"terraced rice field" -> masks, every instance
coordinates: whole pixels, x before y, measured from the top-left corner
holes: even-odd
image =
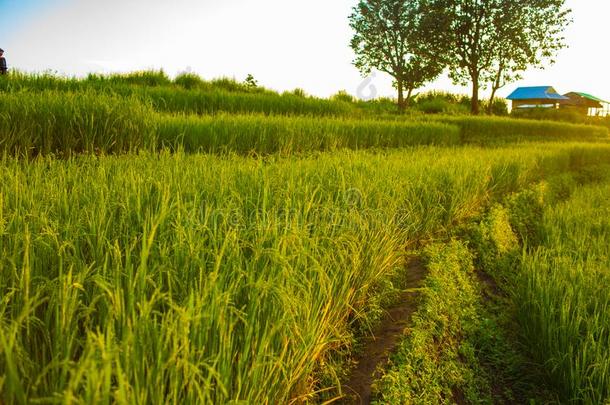
[[[607,350],[607,261],[606,186],[581,186],[598,180],[610,158],[607,128],[493,118],[427,116],[414,118],[377,116],[360,104],[212,87],[185,89],[170,83],[154,85],[98,78],[84,81],[20,77],[1,83],[0,107],[0,403],[319,403],[348,395],[345,384],[355,359],[362,358],[362,343],[409,288],[407,258],[416,254],[431,271],[415,317],[398,340],[403,341],[375,387],[372,399],[388,403],[438,402],[496,400],[489,359],[503,344],[549,373],[536,377],[549,389],[543,393],[514,388],[517,394],[595,403],[609,399],[610,369]],[[507,315],[494,323],[494,331],[519,330],[499,343],[469,340],[469,331],[486,329],[477,318],[492,302],[472,298],[487,284],[473,274],[475,268],[498,279],[496,289],[508,288],[501,310]],[[560,205],[546,206],[539,199],[520,197],[546,183],[556,187],[545,196],[564,197]],[[415,374],[414,367],[401,367],[414,361],[429,365],[430,374]],[[437,364],[427,356],[434,347],[450,357]],[[496,269],[486,254],[507,256],[505,266]],[[450,300],[466,284],[473,296]],[[508,375],[505,385],[518,386],[517,373]],[[490,388],[486,391],[468,390],[482,381]],[[526,342],[540,350],[524,351],[518,342]],[[498,218],[505,219],[501,235],[495,233]],[[498,205],[507,207],[505,217],[499,214]]]

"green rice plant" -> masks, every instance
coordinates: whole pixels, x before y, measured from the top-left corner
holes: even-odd
[[[69,155],[75,153],[113,153],[139,149],[168,147],[192,152],[203,151],[213,153],[254,153],[259,154],[309,152],[343,148],[360,149],[377,147],[390,148],[421,144],[440,145],[455,145],[459,143],[458,129],[442,123],[409,123],[339,119],[251,115],[175,116],[157,114],[136,98],[126,98],[92,92],[75,93],[44,92],[40,93],[8,93],[0,102],[0,113],[3,119],[0,125],[0,150],[19,156],[35,156],[41,154]]]
[[[596,404],[607,403],[610,399],[610,297],[607,287],[610,283],[610,220],[609,184],[587,186],[575,191],[570,200],[547,208],[543,218],[540,245],[524,255],[520,274],[516,284],[516,299],[519,304],[519,320],[527,343],[534,357],[545,366],[550,381],[564,401],[573,403]]]
[[[186,116],[169,116],[163,115],[158,117],[157,129],[159,144],[176,149],[183,148],[187,151],[198,151],[212,153],[226,152],[267,154],[280,152],[284,154],[342,149],[395,148],[417,145],[458,145],[460,141],[457,127],[439,123],[391,122],[341,119],[248,115]]]
[[[455,145],[474,142],[484,145],[499,145],[529,140],[563,140],[602,141],[608,137],[604,128],[556,123],[528,122],[504,119],[478,118],[448,118],[427,120],[369,119],[250,114],[174,115],[156,113],[148,106],[166,102],[165,93],[174,98],[172,102],[185,102],[183,106],[156,105],[156,110],[197,110],[191,96],[208,98],[214,93],[194,92],[163,87],[133,87],[116,87],[108,93],[94,91],[80,92],[47,91],[37,92],[8,92],[0,101],[0,113],[3,119],[0,125],[0,150],[13,154],[32,156],[39,154],[112,153],[138,149],[168,147],[192,152],[269,154],[274,153],[298,153],[339,149],[394,148],[416,145]],[[202,105],[211,112],[233,108],[228,105],[238,99],[219,94],[216,107],[204,100]],[[259,94],[238,94],[239,97],[255,97],[251,100],[263,111],[266,107],[255,98],[268,96]],[[317,101],[295,96],[289,96],[319,108]],[[152,92],[159,92],[157,101],[146,101]],[[235,111],[252,109],[245,104],[235,106]],[[118,94],[121,88],[126,89],[126,94]],[[295,106],[288,109],[293,112],[300,109]],[[492,127],[498,132],[492,136]],[[180,100],[180,94],[188,96]]]
[[[533,141],[537,142],[544,141],[583,141],[606,142],[610,140],[608,129],[600,126],[580,125],[546,121],[523,120],[495,117],[444,117],[434,118],[447,123],[459,126],[461,130],[462,141],[465,143],[485,145],[503,144],[512,142]]]
[[[137,71],[128,73],[124,73],[107,75],[88,75],[87,80],[87,84],[110,85],[119,85],[123,84],[150,87],[166,86],[171,84],[171,80],[163,70],[156,71],[151,70],[149,71]]]
[[[280,94],[274,93],[233,92],[217,89],[202,91],[191,91],[165,87],[144,89],[135,93],[145,100],[149,100],[157,111],[176,113],[197,114],[214,114],[222,112],[234,114],[255,113],[265,114],[292,115],[337,116],[353,115],[357,113],[356,108],[349,103],[342,101],[334,101],[312,98],[305,98],[289,93]]]
[[[297,115],[336,116],[357,115],[361,112],[356,106],[344,101],[335,101],[311,97],[304,97],[290,93],[281,94],[261,88],[250,88],[231,79],[222,78],[194,84],[191,76],[189,88],[185,88],[185,81],[179,77],[177,83],[172,83],[162,71],[158,72],[152,71],[108,76],[92,74],[83,79],[61,77],[50,74],[39,74],[33,75],[16,72],[0,81],[0,92],[10,93],[24,90],[40,92],[50,90],[72,92],[85,92],[92,91],[127,97],[136,97],[147,103],[151,103],[159,111],[176,113],[213,114],[221,112],[232,113],[249,113]]]
[[[73,91],[82,89],[82,81],[75,78],[64,77],[58,76],[50,72],[31,74],[18,71],[12,71],[7,75],[2,77],[0,81],[0,91],[8,93],[27,90],[30,91],[47,91],[52,90]]]
[[[476,357],[472,339],[473,331],[482,327],[480,296],[474,273],[473,258],[467,247],[461,242],[453,241],[447,244],[434,244],[426,249],[427,265],[429,274],[421,291],[420,306],[414,317],[410,332],[401,343],[396,354],[392,358],[388,369],[376,384],[377,396],[376,404],[451,404],[460,401],[468,403],[492,403],[490,382]]]
[[[193,89],[200,88],[204,86],[204,82],[198,75],[191,73],[182,73],[177,75],[173,82],[180,87],[188,90]]]
[[[385,280],[392,278],[401,267],[405,245],[451,227],[478,214],[505,182],[519,188],[538,177],[542,164],[566,171],[574,153],[592,159],[610,156],[606,145],[544,145],[498,149],[428,147],[378,153],[345,151],[311,156],[303,159],[270,157],[265,159],[175,153],[74,157],[63,160],[40,158],[27,163],[4,156],[0,164],[0,326],[0,397],[3,402],[167,403],[280,403],[315,398],[315,392],[322,388],[317,371],[327,368],[329,355],[349,347],[355,327],[372,321],[379,310],[367,306]],[[516,165],[511,176],[493,177]]]
[[[150,121],[152,110],[136,100],[101,95],[94,93],[70,93],[45,92],[41,93],[16,93],[6,94],[0,97],[0,151],[15,155],[28,157],[43,154],[69,155],[75,153],[107,153],[134,150],[155,146],[154,129]]]

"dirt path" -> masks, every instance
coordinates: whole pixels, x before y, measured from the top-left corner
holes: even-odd
[[[412,316],[417,308],[418,291],[414,290],[421,287],[426,276],[426,268],[418,257],[409,260],[407,275],[407,288],[398,304],[387,311],[386,315],[372,337],[366,340],[362,356],[357,359],[357,364],[348,381],[343,387],[346,397],[339,401],[340,404],[367,405],[371,403],[371,386],[377,376],[376,372],[378,365],[384,364],[388,359],[391,353],[394,352],[404,335],[404,330],[409,326]]]

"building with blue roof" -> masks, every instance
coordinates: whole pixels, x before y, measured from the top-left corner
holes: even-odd
[[[540,108],[558,108],[561,103],[569,100],[569,98],[561,95],[551,86],[538,86],[534,87],[522,87],[518,88],[506,98],[512,101],[512,108],[515,109]]]
[[[533,87],[519,87],[506,98],[512,101],[512,110],[521,110],[535,108],[557,108],[568,109],[572,111],[583,115],[600,116],[607,116],[610,112],[610,103],[587,93],[577,92],[571,92],[564,95],[559,94],[552,86],[537,86]]]

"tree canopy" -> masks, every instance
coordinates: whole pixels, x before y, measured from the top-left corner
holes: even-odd
[[[432,43],[426,39],[420,26],[423,14],[420,0],[361,0],[353,10],[350,20],[350,25],[355,33],[350,45],[356,54],[354,65],[364,74],[370,74],[373,69],[386,73],[393,77],[395,86],[398,91],[398,105],[403,110],[409,100],[413,90],[434,79],[439,76],[443,69],[442,64],[430,48]],[[405,100],[404,90],[408,92]]]
[[[405,108],[404,90],[408,90],[407,103],[413,90],[436,78],[446,68],[451,79],[457,84],[472,86],[472,114],[479,114],[479,92],[481,88],[491,87],[492,93],[491,105],[498,89],[518,78],[520,73],[530,67],[542,67],[552,62],[556,53],[565,46],[564,29],[570,22],[570,10],[564,8],[566,0],[361,0],[350,15],[350,25],[355,33],[350,45],[356,54],[354,65],[365,75],[376,69],[393,77],[398,91],[399,106]]]
[[[442,53],[446,58],[450,76],[456,84],[472,84],[472,114],[479,114],[479,89],[490,83],[494,96],[496,90],[508,82],[517,78],[518,73],[530,67],[541,67],[543,62],[551,62],[557,51],[565,46],[562,32],[569,23],[569,10],[564,9],[565,0],[425,0],[425,7],[428,11],[427,26],[429,34],[442,44]]]

